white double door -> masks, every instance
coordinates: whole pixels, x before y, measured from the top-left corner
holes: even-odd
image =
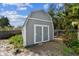
[[[34,43],[36,43],[45,42],[49,40],[49,26],[47,25],[39,25],[35,24],[34,27]]]

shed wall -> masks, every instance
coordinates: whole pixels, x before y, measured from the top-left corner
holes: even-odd
[[[54,37],[53,38],[54,34],[54,30],[52,22],[39,21],[37,20],[27,19],[29,20],[27,24],[26,30],[27,30],[26,34],[26,38],[27,42],[26,40],[27,45],[35,44],[34,43],[34,24],[45,25],[49,25],[49,38],[51,41]]]
[[[26,26],[24,26],[22,30],[23,42],[23,46],[26,46],[27,45],[26,40],[27,40],[26,37]]]

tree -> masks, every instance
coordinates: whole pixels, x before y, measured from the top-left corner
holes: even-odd
[[[57,9],[56,11],[55,6],[53,9],[54,4],[51,4],[48,12],[49,14],[52,18],[52,20],[54,24],[54,28],[57,29],[63,29],[64,27],[63,20],[64,22],[64,17],[63,8],[61,7],[57,8]]]
[[[48,12],[52,19],[53,23],[54,23],[54,28],[57,28],[55,26],[57,26],[57,22],[56,24],[57,21],[55,17],[54,8],[53,9],[54,4],[51,4],[49,8]]]
[[[66,23],[68,23],[66,24],[66,27],[68,27],[68,28],[72,28],[71,22],[72,23],[72,21],[78,21],[79,18],[79,4],[76,3],[76,4],[75,3],[74,4],[67,4],[68,3],[64,4],[64,7],[65,7],[64,15],[65,14]],[[68,24],[68,25],[67,25]]]
[[[79,17],[79,4],[69,4],[65,3],[64,5],[63,3],[63,7],[58,7],[58,8],[57,12],[56,10],[53,10],[55,9],[51,7],[53,7],[53,4],[50,5],[49,12],[48,12],[52,18],[52,21],[53,19],[55,29],[62,29],[66,30],[69,29],[73,29],[72,24],[71,26],[72,21],[78,21]],[[63,11],[63,9],[64,9],[64,10]]]
[[[9,21],[7,17],[1,17],[0,20],[0,27],[9,26],[9,24],[10,26]]]
[[[75,4],[64,4],[66,16],[68,16],[68,18],[71,18],[75,20],[75,19],[79,18],[79,4],[75,3],[77,4],[73,3]]]

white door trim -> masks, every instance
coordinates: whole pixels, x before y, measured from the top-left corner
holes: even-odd
[[[34,44],[43,42],[49,41],[49,27],[50,26],[46,25],[34,24]],[[38,26],[42,28],[42,40],[40,42],[36,42],[36,27]],[[48,28],[48,40],[43,41],[45,40],[43,40],[43,33],[44,35],[43,31],[44,33],[43,28],[46,27]]]

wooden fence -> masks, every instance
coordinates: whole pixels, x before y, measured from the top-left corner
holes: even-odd
[[[55,37],[60,36],[63,34],[67,33],[66,32],[65,30],[56,30],[58,29],[54,30],[54,35]],[[67,30],[70,32],[76,32],[77,34],[78,30]]]
[[[21,34],[21,30],[12,30],[8,31],[0,31],[0,39],[6,39],[12,36],[17,34]]]

